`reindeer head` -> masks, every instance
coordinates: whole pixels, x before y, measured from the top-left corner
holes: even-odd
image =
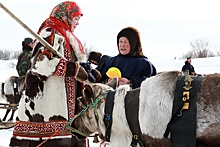
[[[117,85],[118,81],[118,79],[113,79],[109,84],[93,83],[87,84],[84,86],[83,95],[77,99],[77,104],[76,109],[78,110],[76,119],[73,121],[72,126],[74,128],[85,134],[89,135],[89,134],[97,132],[100,134],[98,135],[102,135],[101,131],[99,127],[99,123],[102,123],[103,117],[102,112],[104,107],[105,101],[106,96],[109,90],[112,90],[112,92]],[[79,137],[81,137],[81,135],[76,133],[75,135]]]

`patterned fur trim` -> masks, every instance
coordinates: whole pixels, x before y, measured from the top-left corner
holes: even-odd
[[[69,62],[65,61],[67,60],[61,59],[60,60],[59,64],[58,64],[55,72],[54,75],[59,76],[65,76],[67,67],[67,63]]]
[[[75,79],[70,77],[66,77],[65,80],[67,84],[68,95],[67,99],[68,97],[68,108],[69,112],[68,110],[69,116],[69,120],[73,118],[74,117],[75,109],[75,97],[76,93],[74,92],[76,91],[75,88],[76,88],[75,85]]]
[[[52,137],[59,136],[67,136],[71,135],[69,131],[64,128],[67,122],[66,121],[48,122],[38,122],[40,123],[35,122],[17,121],[14,127],[13,136],[18,137],[23,137],[36,138],[49,137],[54,136]]]

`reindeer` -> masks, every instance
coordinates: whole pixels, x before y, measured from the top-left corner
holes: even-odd
[[[178,79],[184,77],[180,71],[170,71],[168,72],[163,72],[153,77],[147,79],[142,83],[140,88],[136,89],[130,89],[128,85],[123,85],[116,88],[115,90],[108,85],[94,83],[92,84],[85,85],[83,95],[80,99],[81,104],[78,106],[84,113],[75,118],[71,126],[83,134],[88,134],[97,132],[103,136],[101,145],[105,145],[111,147],[130,146],[134,136],[138,141],[137,146],[158,147],[168,147],[175,142],[179,144],[175,146],[187,146],[182,144],[188,143],[188,146],[205,147],[207,146],[212,147],[220,146],[220,93],[219,95],[220,87],[220,74],[209,74],[201,78],[203,78],[196,94],[189,94],[191,98],[188,105],[183,105],[175,116],[173,112],[175,91],[180,89],[176,87]],[[108,127],[105,123],[106,115],[105,111],[107,99],[113,99],[114,103],[112,114],[112,125],[110,131],[110,137],[105,135]],[[176,142],[179,134],[183,134],[190,129],[193,133],[187,136],[195,136],[195,142],[189,142],[187,137],[181,140],[184,142]],[[184,117],[188,117],[187,113],[191,112],[193,108],[196,112],[195,119],[189,120],[195,122],[194,128],[182,119]],[[132,118],[132,124],[135,126],[140,126],[140,134],[134,135],[128,122],[127,115]],[[174,128],[171,126],[177,122],[186,125],[186,130],[177,130],[183,127],[181,126]],[[116,92],[114,97],[106,97],[110,91]],[[180,93],[180,101],[188,95]],[[194,105],[192,102],[192,96],[194,96],[197,95]],[[134,114],[138,113],[136,121]],[[82,121],[84,125],[78,126]],[[167,132],[169,127],[172,132],[168,131],[168,135]],[[201,77],[192,77],[196,79]],[[182,84],[187,81],[181,81]],[[128,99],[129,103],[125,104]],[[178,133],[174,132],[175,128]],[[140,139],[143,144],[140,144]],[[138,111],[134,113],[135,109]],[[110,140],[106,140],[107,137]],[[86,131],[85,126],[88,130]]]
[[[11,76],[4,81],[6,82],[2,82],[0,86],[1,94],[1,98],[7,101],[10,104],[0,104],[3,105],[3,108],[7,109],[3,119],[2,120],[2,121],[6,121],[8,115],[11,110],[12,110],[11,116],[8,120],[9,122],[13,121],[15,111],[17,110],[17,107],[19,103],[21,95],[24,89],[25,76],[19,77],[15,76]]]

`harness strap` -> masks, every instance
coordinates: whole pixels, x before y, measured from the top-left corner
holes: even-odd
[[[197,94],[202,80],[204,78],[201,76],[192,76],[192,87],[187,90],[185,84],[184,76],[180,76],[177,80],[176,85],[174,98],[173,105],[173,113],[170,121],[167,126],[166,130],[163,137],[167,138],[169,134],[170,131],[171,133],[171,147],[177,146],[195,146],[196,144],[196,116],[197,112],[196,101]],[[184,96],[185,97],[184,93],[186,92],[186,90],[189,95],[189,99],[185,101],[183,101]],[[185,103],[188,103],[188,107],[186,109],[185,107]]]
[[[173,115],[168,124],[167,123],[167,127],[163,136],[165,137],[163,138],[168,138],[168,136],[170,132],[170,126],[173,122],[174,118],[178,115],[176,114],[179,114],[184,104],[182,101],[182,105],[181,103],[177,110]]]
[[[18,90],[18,86],[20,77],[17,77],[15,81],[13,82],[15,83],[14,90],[14,100],[15,104],[18,104],[20,100],[20,98]]]
[[[2,88],[2,92],[1,90],[3,96],[5,94],[4,91],[4,87],[5,83],[2,82],[2,86],[1,84]]]
[[[142,133],[140,128],[139,119],[139,100],[140,88],[137,89],[133,90],[132,89],[132,94],[130,94],[130,91],[128,91],[126,96],[125,97],[125,109],[127,121],[133,136],[132,139],[131,145],[132,147],[136,147],[138,142],[141,147],[145,147],[145,145],[143,139]],[[134,92],[135,91],[137,92]]]
[[[104,123],[106,127],[105,137],[105,141],[110,142],[111,131],[112,123],[112,113],[114,105],[114,97],[116,92],[114,91],[109,91],[107,94],[105,102],[105,108],[104,113],[105,111],[104,119]]]
[[[182,94],[184,89],[182,88],[185,86],[184,81],[184,76],[179,76],[176,82],[176,87],[174,93],[175,94],[174,97],[173,107],[175,107],[174,104],[175,106],[175,100],[181,98],[182,98]],[[170,132],[170,127],[174,120],[174,118],[176,118],[179,113],[180,115],[183,105],[184,105],[183,101],[179,101],[179,105],[177,109],[175,109],[173,108],[173,113],[171,118],[168,124],[167,123],[167,127],[163,136],[165,137],[163,138],[168,138],[168,136]]]

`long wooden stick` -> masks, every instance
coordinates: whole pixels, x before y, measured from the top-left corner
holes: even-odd
[[[57,51],[46,41],[39,35],[33,31],[25,24],[17,17],[11,12],[0,2],[0,7],[6,12],[15,20],[24,28],[32,35],[41,43],[48,49],[54,53],[54,54],[59,56],[59,57],[64,59],[67,60]]]

